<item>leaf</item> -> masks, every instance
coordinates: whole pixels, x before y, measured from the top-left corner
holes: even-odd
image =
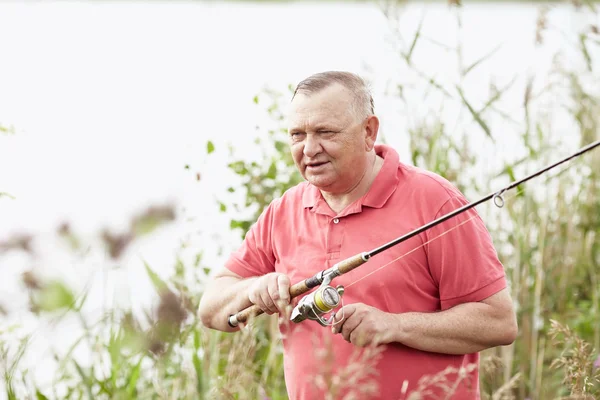
[[[281,153],[285,152],[287,144],[285,142],[281,141],[277,140],[279,141],[275,141],[275,147],[278,152]]]
[[[203,255],[203,251],[199,251],[195,256],[194,262],[193,263],[194,267],[198,267],[200,265]],[[183,276],[184,272],[184,264],[180,261],[179,260],[178,265],[181,265],[181,273]]]
[[[207,154],[211,154],[215,149],[215,147],[212,141],[209,140],[207,143]]]
[[[480,115],[471,105],[466,99],[463,92],[460,87],[456,86],[457,90],[463,102],[469,110],[475,120],[481,127],[492,141],[495,142],[495,141],[488,126],[487,125],[483,120]]]
[[[497,91],[480,110],[478,114],[481,114],[494,103],[512,86],[516,80],[516,75],[508,84],[501,89],[497,90]]]
[[[259,102],[259,98],[258,95],[255,95],[253,98],[253,102],[256,104],[260,103]]]
[[[136,387],[137,382],[139,378],[141,369],[141,364],[144,358],[145,357],[140,357],[140,359],[135,366],[132,371],[127,386],[127,392],[130,397],[133,398],[135,397]]]
[[[39,293],[38,304],[41,310],[51,312],[60,309],[72,307],[75,302],[75,298],[73,294],[62,282],[54,281],[44,286]]]
[[[219,203],[220,212],[225,212],[227,211],[227,207],[224,203],[220,202]]]
[[[513,169],[510,165],[507,165],[506,168],[506,172],[508,175],[511,182],[516,180],[515,175]]]
[[[164,293],[169,290],[167,284],[161,279],[159,275],[154,272],[145,260],[143,260],[147,273],[151,280],[156,291],[157,291],[158,295],[162,295]]]
[[[204,398],[204,384],[202,360],[198,355],[200,348],[201,343],[200,342],[200,332],[196,329],[194,332],[194,344],[193,363],[196,375],[197,383],[197,393],[201,399]]]
[[[85,291],[85,293],[80,298],[77,302],[79,303],[75,305],[74,304],[73,310],[78,312],[79,310],[80,312],[82,308],[85,303],[90,292],[91,291]]]
[[[405,57],[407,64],[411,64],[411,58],[419,38],[421,34],[422,27],[424,19],[424,15],[423,15],[419,23],[419,25],[416,32],[410,47],[409,51],[405,56]]]
[[[277,171],[276,163],[273,161],[270,166],[266,174],[266,178],[273,179],[275,179]]]
[[[55,352],[54,357],[59,361],[58,370],[65,370],[66,364],[70,361],[72,354],[81,342],[86,339],[90,340],[89,337],[89,333],[82,335],[71,344],[68,350],[63,354],[61,359]]]
[[[90,381],[81,367],[73,358],[73,362],[77,371],[79,374],[84,384],[88,394],[88,396],[90,400],[94,398],[92,392],[92,386],[90,382]]]
[[[0,192],[0,198],[3,197],[7,197],[14,200],[15,198],[15,197],[8,193],[4,192]]]
[[[587,37],[584,33],[580,34],[579,39],[582,51],[589,71],[592,71],[592,60],[587,47],[586,42]]]
[[[482,57],[477,60],[468,67],[463,71],[463,76],[465,76],[472,70],[477,66],[488,58],[495,54],[501,47],[502,45],[500,44],[495,48],[491,51]]]
[[[39,389],[36,389],[36,396],[37,400],[48,400],[48,399],[44,394],[39,391]]]
[[[14,127],[8,127],[8,128],[4,126],[0,125],[0,132],[1,132],[8,135],[16,133],[15,132]]]

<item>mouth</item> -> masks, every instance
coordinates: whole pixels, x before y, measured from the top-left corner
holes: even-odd
[[[311,170],[315,170],[320,168],[327,164],[329,162],[314,162],[306,164],[306,169]]]

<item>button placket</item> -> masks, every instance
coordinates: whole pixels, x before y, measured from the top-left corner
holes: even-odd
[[[340,251],[341,247],[342,239],[344,235],[344,226],[346,221],[340,220],[342,219],[338,217],[334,217],[336,218],[330,219],[329,229],[327,235],[327,251],[329,260],[336,259],[340,257]]]

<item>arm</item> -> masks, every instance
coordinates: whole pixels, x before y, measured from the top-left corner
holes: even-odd
[[[248,295],[248,289],[258,277],[248,278],[245,279],[227,269],[223,269],[223,271],[218,272],[207,286],[199,305],[199,315],[203,324],[209,328],[229,332],[238,331],[239,327],[233,328],[227,324],[227,320],[228,316],[241,310],[246,308],[251,305]]]
[[[395,320],[396,329],[391,340],[420,350],[450,354],[466,354],[478,352],[491,347],[511,344],[516,338],[518,329],[511,298],[506,288],[499,292],[480,302],[471,302],[458,305],[447,310],[435,313],[418,313],[414,312],[394,315],[390,316]]]
[[[289,278],[283,274],[275,272],[275,258],[272,247],[271,233],[272,229],[273,209],[276,200],[263,211],[257,220],[248,231],[240,247],[229,257],[224,266],[207,285],[199,306],[199,315],[204,325],[209,328],[229,332],[236,331],[240,328],[232,328],[228,323],[228,317],[254,304],[258,305],[266,314],[272,314],[280,311],[280,301],[289,302]]]
[[[423,313],[413,312],[398,314],[387,313],[363,304],[352,304],[344,307],[344,320],[333,328],[333,333],[341,333],[346,340],[358,346],[377,344],[398,343],[424,351],[452,354],[467,354],[477,352],[491,347],[510,344],[515,340],[517,333],[517,325],[511,299],[507,290],[504,289],[480,302],[471,302],[458,305],[447,310],[433,313]]]

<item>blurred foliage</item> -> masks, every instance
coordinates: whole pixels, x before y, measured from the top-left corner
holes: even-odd
[[[0,125],[0,134],[10,135],[15,133],[15,131],[14,127],[6,127],[1,124]],[[0,191],[0,199],[4,197],[7,198],[15,200],[15,197],[8,193]]]
[[[15,129],[13,126],[7,127],[1,124],[0,125],[0,134],[7,134],[5,135],[15,134]]]
[[[220,212],[227,212],[231,205],[237,212],[251,208],[253,211],[250,215],[231,219],[230,228],[238,230],[243,238],[252,224],[264,209],[268,205],[276,198],[280,197],[287,189],[303,181],[302,177],[295,166],[289,148],[289,144],[285,117],[282,110],[283,99],[290,99],[294,89],[288,86],[288,93],[284,94],[275,90],[265,89],[263,93],[254,97],[253,101],[257,106],[261,106],[274,126],[266,128],[256,128],[262,132],[266,132],[265,136],[258,134],[255,141],[258,157],[261,161],[249,161],[242,159],[235,159],[235,147],[229,147],[231,161],[227,165],[240,179],[240,185],[228,187],[230,192],[241,190],[245,192],[245,200],[242,204],[235,202],[229,206],[220,201]]]

